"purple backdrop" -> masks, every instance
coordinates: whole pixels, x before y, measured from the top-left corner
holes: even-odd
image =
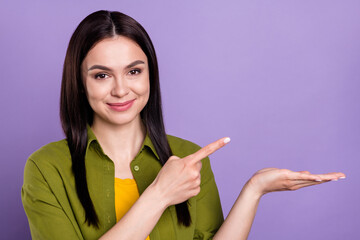
[[[88,14],[99,9],[119,10],[133,17],[143,24],[153,40],[159,60],[167,133],[191,140],[203,146],[220,137],[230,135],[232,143],[211,157],[213,169],[219,189],[225,215],[227,215],[243,185],[256,170],[266,167],[288,168],[294,170],[307,170],[317,173],[340,171],[347,173],[347,179],[293,192],[268,194],[262,200],[249,239],[360,239],[358,228],[360,211],[359,179],[354,177],[359,170],[360,148],[360,80],[360,0],[244,1],[184,1],[173,3],[158,0],[146,1],[38,1],[9,1],[1,2],[0,12],[1,126],[1,145],[2,159],[0,163],[1,197],[1,239],[30,239],[28,224],[21,202],[20,195],[25,161],[30,154],[44,144],[63,138],[58,115],[59,97],[62,66],[68,41],[77,24]]]

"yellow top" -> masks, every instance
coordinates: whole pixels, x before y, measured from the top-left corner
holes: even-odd
[[[115,178],[115,202],[116,218],[117,222],[121,219],[132,206],[136,201],[139,197],[139,193],[138,190],[137,185],[134,179],[125,179]],[[149,235],[146,239],[146,240],[150,240]]]

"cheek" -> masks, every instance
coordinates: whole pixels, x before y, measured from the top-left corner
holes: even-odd
[[[108,92],[108,88],[104,85],[101,84],[97,84],[93,82],[89,81],[86,85],[86,91],[88,99],[88,100],[90,104],[95,103],[95,101],[101,100],[102,99],[106,96]]]
[[[134,85],[134,90],[137,95],[143,98],[147,101],[149,97],[150,91],[150,87],[149,80],[148,78],[138,82]]]

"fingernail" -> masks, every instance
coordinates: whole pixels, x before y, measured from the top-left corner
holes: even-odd
[[[338,179],[333,179],[330,181],[338,181]]]
[[[228,137],[224,139],[224,143],[227,143],[231,141],[232,140]]]
[[[341,177],[338,178],[340,179],[345,179],[347,177],[343,176]]]
[[[321,182],[323,180],[319,179],[315,179],[316,182]]]

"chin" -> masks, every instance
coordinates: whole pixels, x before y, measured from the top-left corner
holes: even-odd
[[[127,125],[133,122],[137,122],[140,118],[141,120],[140,113],[142,109],[141,106],[137,105],[133,105],[132,108],[122,112],[117,112],[107,109],[103,109],[99,111],[98,112],[94,111],[94,122],[97,122],[97,124],[114,125],[120,126],[121,125]]]
[[[139,117],[140,119],[140,112],[138,115],[134,115],[128,116],[130,115],[125,116],[109,117],[106,119],[104,119],[102,120],[108,122],[108,124],[120,126],[123,125],[127,125],[133,122],[136,122]]]

